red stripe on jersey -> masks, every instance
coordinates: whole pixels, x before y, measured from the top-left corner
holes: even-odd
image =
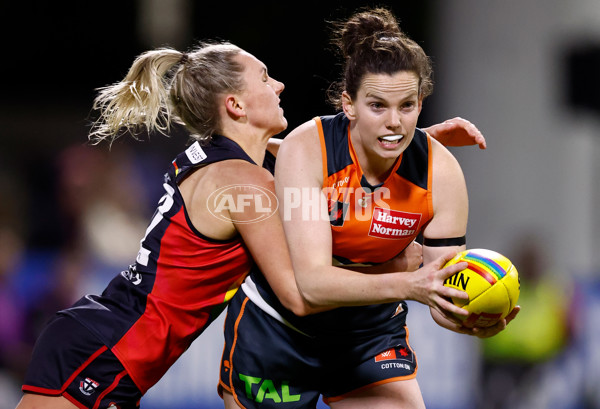
[[[224,306],[227,292],[238,287],[251,268],[252,261],[246,248],[239,239],[223,242],[206,240],[189,229],[183,208],[171,218],[171,223],[163,235],[153,290],[148,296],[145,312],[112,349],[115,354],[121,361],[142,393],[157,382],[164,373],[189,346],[194,339],[204,330],[214,317],[213,310]]]

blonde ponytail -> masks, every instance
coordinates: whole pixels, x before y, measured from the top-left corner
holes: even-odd
[[[165,134],[170,130],[171,116],[171,111],[169,103],[169,93],[166,75],[174,65],[180,62],[183,53],[166,47],[146,52],[137,57],[123,81],[99,89],[99,93],[94,101],[93,108],[100,111],[100,116],[94,124],[89,136],[90,140],[96,143],[106,140],[112,143],[116,139],[123,134],[129,132],[134,136],[145,129],[149,132],[158,131]]]
[[[213,134],[219,133],[221,124],[219,115],[218,97],[230,92],[237,93],[242,91],[245,85],[243,78],[244,66],[234,59],[241,52],[240,48],[228,42],[214,43],[202,43],[189,53],[183,53],[166,47],[146,52],[137,57],[125,78],[120,82],[100,89],[92,107],[101,113],[93,126],[88,138],[95,144],[105,140],[111,143],[120,136],[128,132],[134,137],[142,131],[168,133],[173,122],[183,124],[194,139],[201,141],[209,141]]]

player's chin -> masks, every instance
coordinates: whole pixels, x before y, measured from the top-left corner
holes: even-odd
[[[277,135],[286,130],[288,125],[287,121],[284,117],[276,126],[272,126],[270,129],[270,135]]]
[[[286,118],[282,115],[280,123],[280,130],[277,132],[279,133],[287,129],[288,125],[288,122]]]
[[[378,151],[377,152],[379,156],[382,160],[395,160],[402,154],[403,150],[398,148],[394,149],[385,148],[379,147]]]
[[[385,160],[388,159],[396,159],[403,153],[407,146],[403,143],[390,145],[391,144],[383,144],[379,142],[377,146],[377,152],[380,157]]]

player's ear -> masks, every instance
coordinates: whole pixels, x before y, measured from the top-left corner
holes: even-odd
[[[349,94],[345,91],[343,91],[342,96],[342,107],[345,114],[347,118],[351,120],[356,120],[355,109],[352,99]]]
[[[245,116],[245,110],[241,101],[233,94],[230,94],[225,97],[225,106],[228,114],[236,119]]]

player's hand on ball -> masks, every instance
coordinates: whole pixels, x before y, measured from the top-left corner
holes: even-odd
[[[465,328],[468,334],[476,336],[480,338],[486,338],[491,337],[497,334],[506,328],[507,325],[516,317],[520,310],[520,306],[515,306],[511,312],[503,319],[494,325],[490,327],[483,327]]]
[[[520,291],[520,283],[518,271],[509,259],[501,254],[487,249],[471,249],[461,252],[447,264],[447,266],[455,263],[466,262],[468,266],[465,270],[450,278],[443,284],[449,287],[464,291],[468,294],[469,298],[466,302],[460,299],[452,299],[453,303],[465,309],[470,313],[463,321],[463,326],[471,328],[496,327],[499,321],[502,327],[502,322],[513,310],[517,304]]]
[[[515,318],[520,310],[520,306],[516,306],[507,317],[500,320],[492,326],[486,327],[468,327],[463,325],[455,320],[451,320],[449,317],[441,315],[439,312],[432,309],[431,312],[432,317],[437,324],[449,330],[459,333],[478,337],[479,338],[488,338],[493,336],[504,330],[509,323]]]
[[[458,333],[471,335],[475,335],[474,328],[465,327],[460,319],[457,319],[456,316],[452,315],[445,314],[436,309],[430,308],[430,313],[434,321],[440,326],[444,328]]]
[[[443,123],[434,125],[424,129],[428,133],[434,138],[440,142],[445,146],[458,146],[479,145],[480,149],[487,149],[486,141],[484,137],[477,127],[470,122],[459,117],[444,121]]]
[[[431,310],[436,312],[436,314],[444,323],[449,322],[449,325],[459,326],[462,321],[460,318],[469,315],[466,310],[454,304],[451,299],[459,299],[468,300],[468,295],[463,291],[457,289],[444,286],[444,282],[450,277],[466,268],[468,264],[461,262],[444,267],[447,262],[458,254],[455,252],[448,252],[447,254],[422,267],[417,272],[419,279],[415,284],[414,288],[417,293],[414,299],[415,300],[429,306]]]

